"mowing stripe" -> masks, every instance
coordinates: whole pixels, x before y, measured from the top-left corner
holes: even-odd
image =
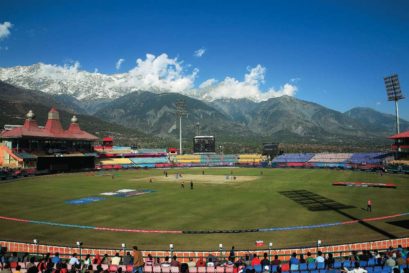
[[[279,227],[265,228],[255,229],[233,230],[189,230],[185,231],[173,230],[159,230],[137,229],[114,228],[106,227],[101,227],[81,225],[59,223],[44,221],[30,220],[10,217],[4,216],[0,216],[0,220],[12,221],[15,222],[54,226],[71,228],[90,229],[102,231],[118,232],[135,233],[148,233],[189,234],[203,234],[226,233],[236,233],[259,232],[287,231],[296,230],[310,229],[331,227],[340,225],[344,225],[355,224],[361,222],[370,222],[383,220],[390,219],[403,216],[409,216],[409,211],[404,213],[394,214],[392,215],[360,219],[348,221],[329,223],[309,225],[299,226]]]

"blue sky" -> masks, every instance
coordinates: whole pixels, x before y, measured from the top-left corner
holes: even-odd
[[[14,1],[2,0],[0,4],[0,23],[9,22],[13,25],[8,36],[0,40],[0,68],[21,65],[29,65],[39,62],[61,65],[74,61],[80,62],[82,69],[93,72],[96,67],[100,73],[122,73],[134,68],[136,58],[145,59],[147,52],[156,56],[165,53],[171,58],[177,58],[187,75],[196,67],[199,71],[194,82],[196,87],[208,79],[222,81],[229,76],[241,81],[249,69],[261,65],[265,70],[265,81],[261,82],[259,89],[266,90],[273,88],[277,90],[287,82],[297,87],[296,97],[321,104],[340,111],[345,111],[357,106],[370,107],[383,112],[394,113],[393,103],[386,101],[383,77],[392,73],[398,73],[403,91],[409,97],[409,1],[358,1],[314,1],[149,1]],[[400,102],[401,116],[409,120],[409,98]],[[118,71],[114,65],[120,58],[125,59]],[[206,50],[201,57],[195,56],[194,52],[202,48]]]

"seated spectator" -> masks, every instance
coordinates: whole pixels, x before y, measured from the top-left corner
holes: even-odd
[[[329,268],[330,266],[332,267],[335,261],[333,257],[333,254],[332,253],[328,253],[328,256],[326,260],[325,258],[325,262],[326,268]]]
[[[97,268],[95,272],[96,273],[101,273],[103,270],[101,264],[99,264],[98,263]]]
[[[40,272],[44,272],[46,269],[46,263],[45,259],[41,259],[39,263],[38,262],[37,267],[39,271]]]
[[[316,263],[324,263],[325,261],[324,257],[322,256],[322,252],[320,251],[318,251],[317,255],[318,255],[315,260]]]
[[[190,257],[188,263],[187,263],[189,268],[193,268],[196,267],[196,263],[194,262],[192,257]]]
[[[161,263],[161,266],[164,267],[170,267],[169,257],[167,256],[166,255],[164,262]]]
[[[31,267],[27,269],[27,273],[38,273],[39,272],[38,268],[34,265],[35,266],[31,266]],[[3,271],[2,273],[4,273]],[[11,270],[10,271],[11,273]]]
[[[215,262],[214,264],[213,259],[214,258],[210,257],[206,265],[208,267],[215,267]]]
[[[251,266],[253,267],[257,265],[261,265],[261,262],[256,253],[255,255],[254,253],[253,258],[251,262]]]
[[[263,254],[263,259],[261,260],[261,264],[263,267],[264,269],[266,265],[269,266],[270,264],[270,260],[268,258],[268,254],[266,253]]]
[[[160,258],[161,257],[157,257],[155,260],[154,265],[159,266],[161,265]]]
[[[124,265],[128,265],[132,264],[132,257],[130,253],[131,252],[127,252],[125,256],[123,256],[123,263]]]
[[[248,254],[246,254],[244,258],[244,262],[246,266],[250,266],[251,264],[251,260]]]
[[[281,260],[280,260],[278,255],[276,255],[275,254],[274,259],[271,263],[273,265],[279,266],[281,264]]]
[[[26,269],[28,269],[32,267],[36,267],[35,262],[35,257],[30,257],[29,261],[26,265]]]
[[[48,262],[46,266],[46,270],[43,272],[48,273],[53,273],[54,269],[54,263],[50,262]]]
[[[203,257],[200,257],[196,263],[196,267],[204,267],[206,266],[206,262],[204,261]]]
[[[102,259],[101,264],[110,264],[110,260],[108,254],[104,254],[103,258]]]
[[[18,262],[18,259],[16,251],[15,253],[14,251],[10,257],[9,257],[8,261],[11,265],[12,262]]]
[[[391,257],[393,256],[388,256],[387,260],[385,261],[385,265],[392,267],[396,266],[396,261]]]
[[[309,263],[315,263],[315,260],[312,256],[310,252],[307,252],[307,257],[306,262]]]
[[[180,267],[180,264],[178,260],[177,262],[177,257],[175,254],[172,258],[172,260],[170,264],[170,265],[176,267]]]
[[[398,252],[397,254],[396,263],[397,266],[405,265],[406,263],[405,259],[402,258],[402,254]]]
[[[118,252],[117,252],[113,258],[111,260],[111,265],[114,265],[119,266],[121,261],[121,259]]]
[[[71,258],[70,257],[69,264],[72,265],[79,265],[80,263],[77,257],[77,254],[75,253],[74,252]]]
[[[54,256],[51,260],[55,265],[59,264],[61,261],[60,257],[59,256],[59,252],[56,252],[54,255]]]
[[[290,266],[290,270],[295,271],[297,271],[299,267],[299,261],[296,256],[297,256],[295,252],[293,252],[291,257],[289,261]]]
[[[304,256],[303,254],[300,254],[299,262],[300,264],[303,263],[303,264],[306,263],[306,259],[305,261]]]
[[[93,264],[100,265],[101,265],[103,260],[102,257],[98,254],[96,254],[93,260]]]
[[[357,260],[354,264],[354,269],[349,271],[347,268],[345,268],[342,270],[341,271],[345,273],[367,273],[367,270],[364,269],[360,267],[359,263]]]
[[[154,262],[154,259],[150,253],[149,253],[147,258],[145,260],[145,266],[153,266]]]
[[[90,255],[91,254],[87,254],[84,260],[83,270],[84,269],[86,269],[87,270],[90,264],[91,265],[92,265],[92,261]]]

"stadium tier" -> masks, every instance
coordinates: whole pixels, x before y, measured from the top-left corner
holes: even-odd
[[[240,154],[238,157],[238,164],[241,165],[251,165],[260,164],[263,160],[263,156],[260,154]]]

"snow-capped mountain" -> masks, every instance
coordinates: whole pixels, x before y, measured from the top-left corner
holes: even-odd
[[[184,84],[180,81],[186,81],[186,79],[173,79],[173,85],[179,84],[180,88],[173,86],[173,90],[169,88],[166,84],[154,86],[146,82],[146,76],[134,70],[121,74],[112,74],[110,75],[79,70],[79,64],[60,66],[39,63],[29,66],[19,66],[7,68],[0,68],[0,80],[16,86],[33,90],[40,90],[47,93],[57,95],[69,95],[74,97],[79,100],[86,100],[84,101],[103,99],[114,99],[135,91],[149,91],[155,93],[160,93],[173,91],[183,93]],[[190,87],[189,82],[184,86]]]

